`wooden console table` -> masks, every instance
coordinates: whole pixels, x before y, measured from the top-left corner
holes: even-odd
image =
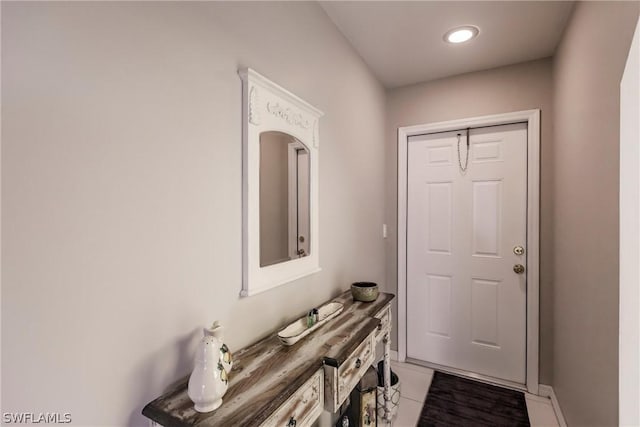
[[[199,413],[194,410],[192,402],[187,395],[188,376],[166,393],[144,407],[142,414],[157,424],[165,427],[202,426],[293,426],[298,427],[311,426],[324,409],[335,413],[364,373],[375,360],[375,346],[380,341],[384,342],[385,412],[385,419],[390,419],[390,364],[391,301],[395,295],[380,293],[376,301],[370,303],[354,302],[349,291],[332,300],[345,304],[342,313],[291,347],[281,345],[275,333],[235,353],[228,391],[223,398],[223,405],[211,413]]]

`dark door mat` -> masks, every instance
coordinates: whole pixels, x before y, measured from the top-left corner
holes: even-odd
[[[530,426],[525,398],[523,393],[451,375],[436,371],[429,389],[428,394],[419,419],[418,427],[471,426]]]

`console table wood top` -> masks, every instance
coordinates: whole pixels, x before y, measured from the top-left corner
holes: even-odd
[[[338,367],[381,322],[373,317],[394,298],[394,294],[380,293],[376,301],[369,303],[353,301],[350,290],[331,300],[344,304],[343,312],[292,346],[283,346],[275,333],[235,353],[228,390],[224,397],[222,406],[210,413],[197,413],[187,394],[188,375],[163,395],[146,405],[141,413],[146,417],[166,427],[201,426],[259,426],[299,388],[321,368],[325,362]]]

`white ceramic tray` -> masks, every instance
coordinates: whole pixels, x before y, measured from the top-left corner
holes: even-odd
[[[343,304],[335,302],[330,302],[318,308],[318,321],[310,327],[307,324],[307,315],[297,320],[290,324],[278,333],[278,337],[283,344],[289,346],[294,344],[331,319],[341,313],[344,307]]]

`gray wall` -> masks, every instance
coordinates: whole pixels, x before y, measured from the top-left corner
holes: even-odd
[[[540,290],[540,381],[549,384],[552,378],[553,306],[553,296],[551,282],[551,230],[552,226],[550,196],[553,184],[551,148],[553,144],[552,137],[552,126],[551,59],[545,59],[536,61],[467,74],[387,91],[386,165],[386,214],[390,233],[387,242],[387,287],[392,292],[397,292],[397,235],[397,127],[531,109],[541,109],[541,261]],[[393,343],[397,342],[394,328]]]
[[[144,425],[141,408],[192,368],[194,351],[203,327],[218,318],[225,327],[229,347],[236,350],[342,291],[354,280],[384,281],[384,246],[380,231],[384,213],[384,90],[316,3],[110,3],[106,2],[2,3],[2,411],[69,411],[76,425]],[[244,65],[252,67],[325,112],[320,125],[320,273],[254,297],[239,299],[241,272],[241,82],[236,70]]]
[[[619,201],[619,86],[638,14],[638,2],[578,2],[554,59],[554,139],[556,143],[552,148],[554,175],[553,198],[553,275],[555,308],[554,317],[554,388],[569,425],[616,425],[618,415],[618,293]]]

